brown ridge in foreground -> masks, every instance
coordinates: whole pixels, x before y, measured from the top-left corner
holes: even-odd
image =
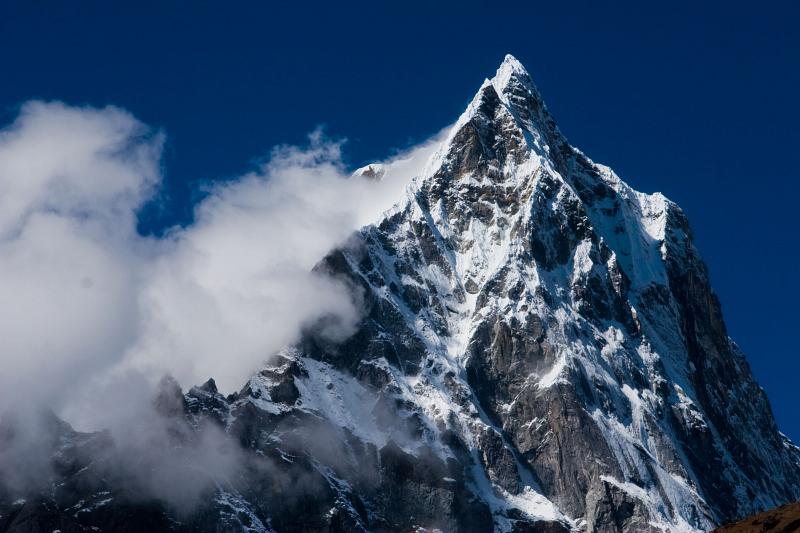
[[[714,533],[751,533],[766,532],[783,533],[800,532],[800,502],[795,502],[751,516],[740,521],[724,525],[714,531]]]

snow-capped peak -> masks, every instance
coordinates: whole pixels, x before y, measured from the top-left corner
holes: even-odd
[[[734,343],[727,337],[720,309],[682,211],[661,195],[635,192],[609,168],[592,162],[559,133],[527,71],[510,54],[477,94],[400,202],[323,259],[316,269],[350,285],[364,312],[351,337],[333,342],[310,326],[307,335],[251,379],[241,392],[224,399],[211,386],[192,389],[175,407],[186,410],[193,427],[212,419],[252,454],[252,467],[216,494],[216,529],[295,531],[299,518],[319,529],[354,531],[589,531],[697,532],[744,514],[800,498],[800,451],[778,432],[766,398]],[[264,475],[314,488],[314,497],[299,509],[286,499],[286,483],[265,482]],[[377,180],[391,164],[362,166],[354,175]],[[75,490],[75,502],[59,513],[84,516],[84,495]],[[14,507],[0,493],[0,515]]]
[[[502,93],[513,77],[530,82],[531,78],[524,66],[511,54],[507,54],[501,64],[498,68],[495,75],[491,81],[498,93]]]

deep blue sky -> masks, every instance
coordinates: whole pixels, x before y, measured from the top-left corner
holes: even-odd
[[[306,134],[322,123],[331,137],[347,137],[346,157],[353,167],[423,139],[457,118],[485,76],[491,76],[505,53],[513,53],[531,72],[564,133],[593,159],[610,165],[635,188],[649,192],[659,190],[680,204],[690,217],[699,247],[709,265],[732,337],[743,347],[760,382],[768,392],[781,428],[800,443],[800,417],[797,396],[800,356],[795,335],[800,314],[799,256],[796,221],[800,190],[800,103],[800,2],[699,2],[675,3],[458,2],[284,3],[212,2],[42,2],[28,0],[0,2],[0,121],[8,123],[21,102],[33,98],[62,100],[72,104],[119,105],[168,134],[164,201],[143,213],[142,232],[158,232],[168,225],[187,222],[200,182],[241,173],[276,143],[303,143]]]

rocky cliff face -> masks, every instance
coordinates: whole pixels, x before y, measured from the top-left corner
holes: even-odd
[[[800,451],[777,430],[767,399],[729,335],[682,210],[660,194],[646,195],[631,189],[608,168],[594,163],[565,141],[524,67],[508,55],[493,78],[485,82],[420,176],[416,176],[397,206],[321,261],[316,270],[346,280],[365,308],[357,333],[335,344],[311,330],[300,344],[284,351],[236,395],[221,397],[212,381],[183,395],[168,381],[158,411],[175,426],[173,446],[190,448],[199,428],[212,424],[238,445],[246,465],[234,477],[213,483],[200,509],[184,515],[159,502],[135,499],[123,482],[107,475],[108,467],[80,450],[115,445],[53,423],[53,446],[69,464],[56,471],[52,492],[30,497],[0,493],[0,530],[26,531],[41,523],[63,531],[116,528],[125,523],[167,530],[328,531],[707,531],[720,523],[800,498]],[[13,431],[7,428],[0,438],[13,439]]]

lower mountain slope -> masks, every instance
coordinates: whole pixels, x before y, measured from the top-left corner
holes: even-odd
[[[795,502],[755,515],[734,523],[727,524],[715,530],[715,533],[792,533],[800,531],[800,502]]]

